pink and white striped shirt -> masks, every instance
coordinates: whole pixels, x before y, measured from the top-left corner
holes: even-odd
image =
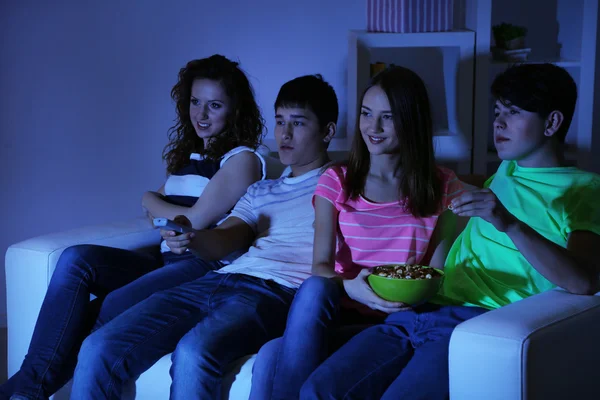
[[[361,196],[352,200],[343,189],[347,168],[343,166],[336,166],[328,169],[319,179],[314,196],[319,196],[331,202],[339,212],[337,229],[338,233],[335,266],[335,271],[347,278],[354,278],[361,268],[393,263],[405,263],[412,256],[416,263],[420,263],[427,250],[440,213],[446,209],[451,200],[461,194],[464,190],[462,184],[453,171],[439,166],[438,171],[442,179],[443,189],[442,207],[439,213],[425,218],[416,217],[406,210],[404,200],[388,203],[374,203]]]

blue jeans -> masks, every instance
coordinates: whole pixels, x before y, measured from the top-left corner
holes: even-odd
[[[448,349],[451,334],[455,327],[462,322],[486,312],[483,308],[426,304],[410,311],[397,312],[389,315],[384,323],[368,328],[356,335],[317,368],[302,387],[300,393],[300,399],[337,399],[428,400],[445,399],[449,397]]]
[[[354,335],[381,320],[357,314],[339,307],[342,291],[335,282],[327,278],[314,276],[307,279],[300,287],[294,299],[288,315],[287,324],[283,337],[275,339],[264,345],[259,352],[253,368],[251,395],[250,400],[285,399],[297,399],[302,386],[314,370],[332,353]]]
[[[242,274],[224,274],[211,272],[204,277],[168,290],[157,293],[127,310],[92,334],[84,342],[80,351],[71,395],[75,399],[120,399],[124,383],[134,379],[149,368],[163,356],[172,352],[173,364],[170,371],[173,381],[171,388],[171,399],[220,399],[222,378],[229,364],[242,356],[254,353],[267,341],[282,334],[288,312],[295,290],[278,284],[270,280],[265,280]]]
[[[77,354],[82,341],[91,331],[155,292],[196,279],[212,269],[221,267],[221,263],[207,263],[189,254],[178,256],[169,252],[161,257],[108,247],[92,245],[78,245],[66,249],[59,259],[38,317],[28,352],[20,369],[12,378],[0,387],[0,400],[16,394],[28,399],[46,399],[61,388],[71,377],[75,367]],[[90,301],[91,293],[98,298]]]

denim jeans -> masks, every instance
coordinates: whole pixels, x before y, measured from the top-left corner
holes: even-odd
[[[170,253],[164,254],[164,259],[131,251],[95,245],[78,245],[66,249],[59,259],[52,277],[38,317],[28,352],[20,369],[12,378],[0,387],[0,399],[6,399],[15,394],[28,399],[46,399],[61,388],[72,377],[80,344],[91,330],[110,320],[131,306],[156,292],[200,277],[210,270],[221,267],[221,263],[207,263],[189,254],[180,256]],[[98,298],[90,301],[91,293]]]
[[[342,296],[342,292],[335,282],[328,278],[314,276],[307,279],[300,287],[294,299],[288,315],[287,324],[283,337],[272,340],[263,346],[259,352],[253,368],[252,383],[250,400],[283,399],[281,400],[298,399],[301,387],[315,369],[334,351],[356,334],[373,324],[375,318],[359,315],[339,307]]]
[[[283,333],[288,310],[296,290],[278,284],[272,281],[241,274],[225,274],[210,272],[204,277],[155,294],[126,311],[90,335],[84,342],[80,351],[72,389],[72,397],[78,399],[120,399],[124,383],[136,378],[163,356],[172,352],[171,376],[173,380],[171,388],[171,399],[220,399],[222,378],[230,363],[243,356],[257,352],[261,346],[269,340]]]
[[[448,353],[451,334],[455,327],[462,322],[486,312],[483,308],[426,304],[409,311],[397,312],[389,315],[384,323],[367,328],[352,338],[315,370],[301,388],[300,399],[339,399],[426,400],[447,399],[449,395]]]

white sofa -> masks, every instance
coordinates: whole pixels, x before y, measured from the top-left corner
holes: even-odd
[[[450,346],[450,387],[452,400],[470,399],[503,400],[529,399],[600,399],[600,296],[575,296],[560,290],[554,290],[485,314],[461,324],[453,334]],[[17,371],[27,350],[37,316],[51,276],[61,252],[68,246],[84,243],[98,244],[131,249],[139,249],[157,245],[158,234],[144,218],[135,220],[80,229],[37,237],[12,245],[6,253],[6,271],[8,318],[8,368],[10,376]],[[139,378],[128,390],[128,397],[144,400],[168,399],[170,380],[169,373],[170,357],[165,356]],[[234,364],[224,383],[229,400],[243,400],[248,398],[254,356],[249,356]],[[55,400],[68,398],[68,386],[55,396]]]

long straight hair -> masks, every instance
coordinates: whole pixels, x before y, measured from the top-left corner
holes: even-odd
[[[399,159],[395,172],[401,171],[399,190],[399,197],[405,200],[406,207],[414,216],[425,217],[439,212],[442,198],[441,180],[435,162],[433,140],[433,127],[430,103],[426,88],[421,78],[416,73],[406,68],[397,66],[385,70],[373,77],[368,87],[361,96],[361,104],[368,89],[378,85],[386,94],[391,107],[394,129],[399,141]],[[365,186],[370,166],[370,154],[361,134],[358,121],[348,162],[347,178],[345,184],[345,188],[350,197],[355,199],[364,194]]]

